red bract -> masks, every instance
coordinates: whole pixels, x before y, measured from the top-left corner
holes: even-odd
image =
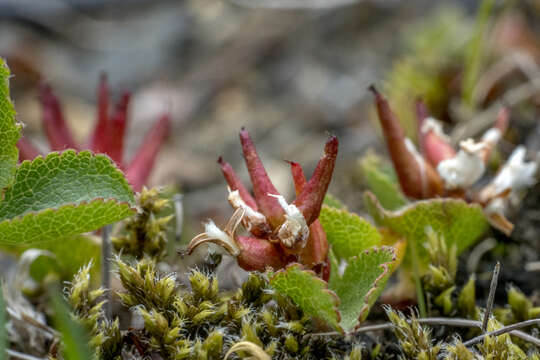
[[[128,180],[136,192],[140,190],[147,180],[155,163],[159,150],[168,136],[170,125],[170,118],[168,114],[163,114],[153,127],[129,164],[123,163],[124,142],[127,124],[127,114],[130,98],[130,93],[124,92],[116,105],[113,113],[109,115],[110,93],[106,75],[102,74],[98,87],[98,104],[96,125],[87,146],[79,146],[75,141],[67,125],[61,108],[61,104],[49,85],[45,84],[41,85],[39,89],[40,93],[39,97],[42,108],[42,123],[52,151],[62,151],[69,148],[77,150],[87,148],[93,152],[106,154],[125,172]],[[18,141],[19,156],[20,160],[31,160],[40,154],[39,150],[23,137]]]
[[[246,270],[264,270],[268,267],[275,269],[282,268],[292,262],[299,262],[319,273],[324,279],[330,275],[327,261],[328,245],[325,233],[318,219],[322,203],[332,176],[338,149],[338,139],[334,136],[330,137],[326,143],[324,155],[319,161],[311,178],[307,181],[299,164],[290,162],[297,198],[289,205],[273,185],[258,155],[248,132],[242,128],[240,136],[244,156],[253,187],[254,196],[252,196],[240,180],[230,165],[220,157],[218,161],[229,187],[229,202],[236,210],[225,230],[221,231],[211,221],[206,224],[205,232],[193,239],[188,248],[189,254],[202,242],[214,242],[227,249],[229,253],[237,257],[239,265]],[[237,236],[233,222],[242,223],[248,232],[249,236]]]

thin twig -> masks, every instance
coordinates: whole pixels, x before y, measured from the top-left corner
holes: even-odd
[[[19,352],[14,350],[8,349],[6,349],[6,352],[10,357],[23,360],[46,360],[46,358],[35,357],[35,356]]]
[[[465,327],[475,327],[481,329],[482,325],[481,321],[459,318],[452,318],[435,317],[431,318],[417,318],[417,322],[423,325],[440,326]],[[390,322],[380,324],[364,326],[356,329],[348,334],[350,335],[367,332],[393,329],[396,326]],[[514,336],[540,347],[540,340],[526,333],[514,329],[508,329],[510,335]],[[335,331],[333,332],[329,332],[309,334],[309,336],[334,336],[343,335],[342,333]],[[530,320],[527,326],[533,324]],[[491,333],[487,333],[483,335],[483,336],[492,334]],[[406,322],[411,323],[410,318]],[[540,321],[540,319],[536,319],[532,321]],[[522,325],[517,327],[518,328],[526,325]],[[501,331],[502,329],[497,330]]]
[[[490,237],[483,241],[474,248],[469,255],[468,258],[466,267],[468,272],[472,274],[476,272],[479,262],[483,255],[494,248],[497,244],[494,238]]]
[[[104,295],[106,302],[104,305],[105,317],[110,319],[112,312],[111,294],[110,287],[110,263],[112,255],[111,243],[110,241],[111,225],[107,225],[102,228],[102,233],[101,231],[102,239],[102,286],[105,290],[105,295]]]
[[[540,324],[540,319],[532,319],[506,326],[496,330],[489,332],[485,333],[463,343],[464,346],[468,347],[473,345],[481,341],[488,336],[498,336],[510,332],[511,334],[515,330],[533,325]],[[540,347],[540,339],[534,337],[529,335],[528,341],[535,344],[536,346]]]
[[[498,278],[500,270],[500,262],[497,262],[494,268],[490,285],[489,293],[487,301],[486,308],[484,315],[481,329],[484,334],[487,330],[488,322],[491,315],[492,310],[497,286]]]
[[[183,231],[183,194],[176,194],[173,198],[175,214],[176,222],[175,236],[175,240],[177,243],[180,242]]]

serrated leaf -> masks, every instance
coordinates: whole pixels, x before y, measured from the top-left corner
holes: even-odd
[[[355,214],[347,211],[329,207],[323,205],[319,218],[327,236],[327,240],[338,259],[346,259],[359,254],[364,250],[381,244],[381,236],[377,229],[367,221]]]
[[[54,320],[55,326],[60,332],[62,343],[62,352],[65,359],[70,360],[92,360],[92,352],[89,345],[90,337],[85,332],[81,325],[74,321],[70,314],[68,305],[66,303],[62,298],[59,291],[57,292],[51,292],[51,304],[55,312]]]
[[[468,204],[462,200],[449,198],[418,201],[397,211],[388,211],[383,208],[372,193],[367,192],[364,197],[367,209],[379,226],[383,226],[406,239],[408,249],[404,261],[404,265],[411,266],[411,251],[410,247],[414,246],[418,255],[421,273],[430,261],[425,247],[429,227],[436,233],[444,238],[449,248],[454,244],[456,244],[458,254],[474,243],[488,228],[488,224],[485,218],[481,207],[476,204]]]
[[[21,125],[15,122],[15,111],[9,96],[9,82],[10,72],[4,60],[0,57],[0,189],[2,189],[10,183],[14,174],[18,158],[18,151],[16,145],[20,137],[21,129]]]
[[[271,286],[282,295],[290,297],[296,305],[300,307],[304,313],[322,319],[332,327],[339,330],[339,315],[337,308],[339,301],[335,294],[328,290],[327,283],[320,279],[311,271],[303,270],[299,264],[292,264],[285,269],[281,270],[274,274],[270,281]]]
[[[373,192],[383,207],[389,210],[395,210],[405,205],[407,201],[401,190],[394,170],[391,164],[375,154],[374,152],[370,151],[358,161],[360,169],[365,184],[370,191]]]
[[[3,200],[0,204],[0,243],[32,244],[39,241],[56,240],[100,228],[105,225],[122,219],[133,214],[135,210],[133,193],[123,175],[105,155],[94,155],[87,151],[77,153],[70,149],[61,154],[51,153],[46,158],[38,157],[32,162],[24,161],[16,171],[13,183],[6,188]]]
[[[347,331],[351,330],[366,318],[370,309],[383,290],[391,273],[391,269],[395,260],[395,254],[393,249],[389,247],[381,247],[363,251],[361,254],[347,260],[347,265],[342,275],[331,279],[328,287],[337,294],[340,300],[339,310],[341,315],[341,321],[340,325]]]

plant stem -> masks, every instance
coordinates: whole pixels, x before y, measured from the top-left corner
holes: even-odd
[[[494,268],[490,285],[489,293],[486,306],[486,310],[484,316],[482,324],[482,333],[486,333],[489,320],[492,310],[495,296],[495,292],[497,287],[498,278],[500,270],[500,262],[497,262]]]
[[[420,317],[423,318],[427,317],[426,304],[422,286],[420,278],[419,269],[417,249],[414,243],[411,246],[411,251],[413,266],[413,276],[415,284],[418,305]]]
[[[111,243],[110,241],[111,225],[106,225],[102,230],[101,234],[102,236],[102,269],[101,273],[102,277],[102,286],[106,291],[104,296],[105,296],[106,303],[104,305],[105,316],[110,319],[112,312],[111,294],[110,287],[110,261],[112,256]]]

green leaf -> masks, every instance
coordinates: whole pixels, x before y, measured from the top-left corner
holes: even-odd
[[[10,72],[4,60],[0,58],[0,189],[2,189],[10,183],[16,168],[18,157],[18,150],[16,146],[21,134],[21,125],[15,122],[15,111],[9,95],[9,82]]]
[[[41,242],[29,245],[0,244],[0,250],[6,252],[18,255],[29,249],[33,248],[48,251],[56,256],[54,260],[43,261],[39,259],[33,262],[30,268],[30,274],[35,280],[39,281],[43,276],[51,271],[59,272],[61,279],[66,280],[71,280],[81,267],[92,261],[92,270],[97,273],[100,269],[101,253],[101,244],[97,237],[90,235],[76,235],[64,239],[61,241],[51,241]]]
[[[323,203],[323,204],[328,206],[331,207],[339,209],[345,209],[347,208],[342,202],[332,195],[327,193],[324,198]]]
[[[343,275],[336,277],[330,281],[329,288],[337,294],[340,300],[339,310],[341,315],[341,321],[340,325],[347,331],[352,330],[360,322],[365,320],[372,306],[383,290],[390,275],[393,262],[395,262],[395,254],[393,249],[389,247],[380,247],[364,251],[360,254],[348,260]]]
[[[296,305],[297,305],[307,314],[322,319],[335,329],[340,329],[339,324],[339,315],[337,308],[339,301],[335,294],[327,289],[327,283],[320,279],[311,271],[302,270],[300,264],[293,264],[284,269],[279,271],[271,278],[270,283],[273,288],[281,294],[290,297]]]
[[[346,259],[359,254],[363,251],[371,247],[380,245],[382,240],[380,234],[376,228],[367,221],[355,214],[347,211],[329,207],[323,205],[319,219],[326,233],[328,242],[338,259]]]
[[[60,331],[63,348],[63,354],[65,359],[70,360],[92,360],[92,352],[88,344],[90,338],[85,332],[81,325],[74,321],[70,314],[69,307],[62,298],[59,291],[55,292],[51,292],[51,303],[55,313],[54,322],[56,328]]]
[[[428,240],[428,232],[430,228],[439,236],[444,237],[449,249],[455,243],[458,254],[474,243],[488,228],[488,224],[485,218],[481,207],[477,204],[468,204],[462,200],[449,198],[418,201],[395,212],[385,210],[380,204],[372,193],[367,192],[364,196],[366,207],[378,225],[386,227],[395,233],[405,238],[409,247],[405,256],[404,264],[411,267],[411,250],[417,251],[421,273],[427,266],[429,259],[425,246]],[[412,245],[416,249],[411,249]]]
[[[372,151],[368,151],[359,161],[359,165],[365,184],[369,190],[373,192],[381,204],[385,209],[394,210],[406,205],[407,201],[401,190],[394,170],[391,164],[377,155]]]
[[[61,154],[51,153],[46,158],[38,157],[32,162],[24,161],[16,171],[14,182],[5,189],[4,199],[0,204],[0,243],[32,244],[41,241],[56,240],[96,229],[131,215],[135,212],[135,203],[133,193],[123,175],[105,155],[94,155],[87,151],[77,153],[69,149]]]
[[[7,360],[7,356],[6,352],[7,346],[7,331],[6,326],[7,322],[6,309],[6,305],[3,296],[3,285],[0,281],[0,360]]]

